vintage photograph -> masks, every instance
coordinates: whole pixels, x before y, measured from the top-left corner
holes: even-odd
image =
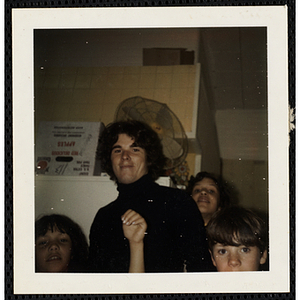
[[[14,9],[13,56],[15,193],[14,236],[14,289],[17,294],[81,293],[95,294],[150,293],[289,292],[289,210],[288,145],[289,123],[287,51],[287,11],[285,6],[257,7],[226,7],[111,9]]]

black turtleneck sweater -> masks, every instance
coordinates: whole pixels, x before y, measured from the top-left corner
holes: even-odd
[[[89,265],[92,272],[112,272],[117,273],[128,272],[130,254],[129,243],[123,233],[121,217],[128,209],[132,209],[144,217],[147,223],[147,233],[144,240],[145,272],[182,272],[185,264],[188,272],[197,272],[214,270],[207,247],[205,229],[202,217],[193,199],[184,192],[178,189],[160,186],[153,181],[149,175],[145,175],[137,181],[131,184],[118,184],[119,196],[115,201],[100,209],[96,215],[90,230],[90,242]]]

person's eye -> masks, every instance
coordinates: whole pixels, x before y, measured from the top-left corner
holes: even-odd
[[[116,154],[121,152],[121,150],[119,149],[114,149],[113,148],[112,153]]]
[[[47,243],[47,241],[40,241],[36,243],[38,244],[37,245],[42,247],[46,245]]]
[[[63,243],[65,243],[69,241],[67,238],[62,238],[60,241]]]
[[[193,194],[201,193],[200,192],[200,190],[199,189],[195,189],[193,192]]]
[[[133,148],[133,152],[139,152],[141,150],[138,148]]]
[[[215,191],[213,190],[209,190],[210,195],[211,194],[215,193]]]
[[[244,247],[240,250],[244,253],[246,253],[250,252],[250,248],[246,247]]]
[[[226,254],[227,250],[226,252],[226,249],[219,249],[218,252],[218,254],[222,255]]]

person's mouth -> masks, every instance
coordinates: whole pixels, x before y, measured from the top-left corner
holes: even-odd
[[[198,200],[197,202],[210,203],[210,202],[207,197],[201,196]]]
[[[120,168],[123,169],[134,167],[131,165],[121,165]]]
[[[61,257],[57,255],[53,255],[51,256],[45,261],[50,262],[60,260],[61,260]]]

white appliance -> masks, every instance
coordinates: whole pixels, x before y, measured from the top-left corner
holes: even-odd
[[[79,224],[87,238],[89,241],[89,233],[91,225],[96,214],[99,209],[117,198],[118,194],[115,183],[106,176],[59,176],[37,175],[35,182],[35,217],[38,218],[46,214],[63,214],[69,217]],[[173,181],[168,177],[161,177],[156,182],[161,185],[167,186],[171,186]]]

